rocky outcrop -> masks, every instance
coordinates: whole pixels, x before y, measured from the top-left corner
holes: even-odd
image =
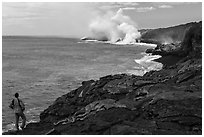
[[[130,134],[147,135],[175,135],[173,134],[181,135],[202,134],[202,70],[201,45],[200,33],[197,33],[197,27],[193,28],[190,28],[179,48],[180,52],[184,49],[186,56],[174,54],[179,57],[177,61],[170,64],[159,71],[151,71],[142,76],[129,75],[125,74],[110,75],[103,77],[98,80],[94,80],[84,81],[80,87],[56,99],[56,101],[40,114],[40,121],[36,123],[30,123],[23,131],[16,133],[8,132],[2,134],[37,134],[41,135],[43,134],[52,135],[56,134],[61,135],[65,135],[69,134],[74,135],[126,135]],[[168,48],[163,45],[157,49],[162,49],[161,53],[163,52],[176,51],[175,44],[171,44]],[[170,57],[169,60],[175,57],[173,53],[168,56],[164,55],[164,62],[167,61],[165,57]]]
[[[139,30],[141,34],[141,41],[144,42],[149,43],[153,43],[157,44],[159,43],[161,44],[180,43],[183,39],[184,38],[186,29],[188,29],[198,23],[196,22],[190,22],[192,23],[188,23],[175,26],[164,28],[153,29]],[[197,22],[200,23],[202,22]]]
[[[194,56],[201,57],[202,47],[202,22],[198,22],[200,23],[195,23],[193,24],[189,27],[184,30],[183,33],[184,36],[181,42],[172,43],[164,44],[159,43],[155,49],[148,49],[147,48],[146,53],[151,53],[154,55],[168,56],[171,55],[175,56],[184,57],[189,55]]]

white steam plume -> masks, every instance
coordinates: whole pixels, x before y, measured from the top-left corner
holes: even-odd
[[[113,43],[129,44],[137,42],[136,41],[136,39],[139,39],[141,35],[140,34],[137,29],[135,23],[127,16],[123,14],[123,9],[119,9],[115,15],[111,12],[109,12],[106,14],[102,16],[98,16],[95,20],[93,20],[89,26],[89,28],[93,36],[92,37],[98,40],[105,40],[109,41]]]

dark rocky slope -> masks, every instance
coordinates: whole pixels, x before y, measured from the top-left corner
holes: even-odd
[[[169,62],[168,58],[166,61],[166,57],[167,59],[170,55],[170,59],[172,58],[178,60],[183,58],[187,56],[195,58],[201,58],[202,54],[202,22],[198,22],[200,23],[195,23],[189,27],[185,29],[184,33],[184,37],[181,42],[164,44],[158,43],[157,47],[154,49],[148,49],[147,48],[146,53],[151,53],[154,55],[160,55],[164,57],[162,58],[157,60],[157,61],[161,60],[165,60],[161,62],[163,63],[167,63]]]
[[[175,26],[165,28],[151,29],[145,29],[139,30],[142,36],[141,37],[141,41],[143,42],[161,44],[167,43],[165,44],[174,43],[179,43],[183,40],[185,33],[186,30],[191,27],[198,23],[194,22],[190,22],[192,23],[188,23]],[[199,23],[201,23],[200,21]]]
[[[147,73],[143,76],[138,76],[123,74],[105,76],[96,81],[92,80],[83,82],[81,87],[66,94],[56,99],[56,101],[40,114],[40,121],[37,123],[30,123],[22,132],[8,132],[2,134],[77,134],[81,135],[98,134],[102,135],[141,134],[145,134],[149,135],[154,134],[202,134],[202,66],[201,49],[202,45],[201,40],[202,39],[201,26],[197,24],[185,33],[185,37],[182,42],[181,46],[174,49],[175,53],[171,54],[172,50],[166,50],[164,56],[170,60],[176,56],[177,59],[173,61],[170,65],[166,62],[167,65],[160,71],[152,71]],[[167,60],[163,59],[159,60],[164,62]],[[152,50],[153,51],[161,48],[157,48]],[[181,51],[183,55],[179,55]]]

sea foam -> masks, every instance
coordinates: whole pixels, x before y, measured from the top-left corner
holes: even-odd
[[[152,61],[161,57],[160,55],[156,55],[146,54],[145,56],[140,59],[135,59],[135,61],[137,64],[138,65],[134,67],[134,69],[126,71],[128,72],[126,73],[137,75],[142,76],[146,73],[150,71],[155,70],[157,71],[162,69],[163,65],[164,64],[154,61]]]
[[[145,46],[154,47],[158,46],[155,44],[145,43],[139,42],[129,43],[125,43],[121,41],[117,42],[106,41],[94,40],[84,40],[82,41],[77,42],[80,43],[90,43],[88,42],[93,43],[91,42],[96,43],[103,43],[107,44],[120,45],[127,45],[140,46]]]

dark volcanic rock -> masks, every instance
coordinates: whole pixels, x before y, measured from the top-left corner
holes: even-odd
[[[190,22],[192,23],[183,24],[166,28],[151,29],[147,30],[140,30],[142,36],[141,37],[141,41],[148,43],[152,43],[156,44],[161,43],[159,44],[170,43],[178,43],[182,41],[184,37],[185,34],[185,30],[197,24],[197,22]],[[199,23],[201,23],[200,21]]]
[[[202,22],[200,22],[196,24],[188,29],[185,34],[184,38],[182,42],[182,46],[183,56],[187,55],[191,53],[191,56],[201,57],[202,49]]]
[[[69,134],[74,135],[127,135],[131,134],[146,135],[164,135],[190,135],[192,134],[197,135],[202,135],[202,66],[201,49],[200,26],[199,24],[188,30],[182,43],[178,44],[162,45],[158,46],[155,50],[160,51],[157,53],[165,53],[162,61],[164,62],[174,60],[161,70],[159,71],[151,71],[142,76],[137,76],[124,74],[110,75],[101,78],[97,80],[84,81],[80,87],[56,99],[56,101],[40,114],[40,121],[36,123],[29,123],[23,131],[17,132],[7,132],[2,134],[17,134],[21,135],[26,134],[45,134],[52,135],[56,134],[61,135],[65,135]],[[177,55],[177,51],[185,51]],[[169,59],[165,54],[170,54]]]
[[[163,43],[158,44],[156,48],[154,49],[148,49],[147,48],[146,53],[151,53],[154,55],[168,56],[171,55],[175,56],[184,57],[188,55],[199,57],[201,57],[202,47],[202,22],[198,22],[200,23],[195,23],[186,28],[183,35],[184,35],[182,41],[173,43],[165,44],[161,44]]]
[[[59,98],[49,107],[45,111],[41,113],[41,121],[38,123],[34,123],[28,124],[26,128],[23,132],[15,133],[14,134],[77,134],[82,135],[97,134],[101,135],[104,134],[108,135],[125,134],[125,135],[132,134],[149,134],[147,135],[156,134],[202,134],[202,92],[201,83],[202,79],[201,72],[202,68],[201,59],[192,59],[177,64],[171,67],[157,71],[153,71],[146,74],[142,77],[123,74],[104,77],[96,81],[89,81],[83,82],[82,86]],[[3,133],[6,134],[11,134],[13,133]]]

